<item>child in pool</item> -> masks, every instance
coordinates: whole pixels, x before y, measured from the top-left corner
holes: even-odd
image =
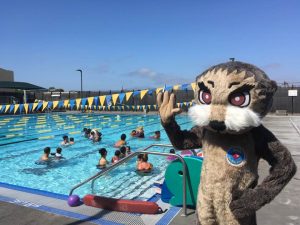
[[[150,137],[153,139],[160,139],[161,133],[160,135],[160,131],[155,131],[154,134],[155,135]]]
[[[111,160],[112,163],[115,163],[119,161],[120,159],[120,154],[121,154],[120,150],[116,150],[115,153],[115,154]]]
[[[120,147],[126,145],[126,134],[123,133],[120,138],[120,140],[116,142],[114,146],[116,147]]]
[[[67,135],[64,135],[63,137],[63,141],[61,143],[62,146],[67,146],[71,143],[69,143],[69,139]]]
[[[69,144],[71,145],[75,144],[74,138],[72,137],[71,136]]]
[[[120,155],[120,159],[125,158],[127,156],[126,151],[126,147],[124,146],[123,145],[120,149],[121,154]]]
[[[99,154],[101,155],[101,159],[100,157],[99,162],[97,166],[99,168],[105,168],[108,163],[107,159],[106,158],[107,154],[107,150],[105,148],[101,148],[100,150],[99,148]]]
[[[153,165],[152,164],[148,162],[148,154],[144,153],[138,155],[137,170],[143,172],[151,172],[153,168]]]
[[[41,156],[40,161],[48,161],[49,159],[49,155],[51,150],[50,147],[45,147],[44,150],[44,154]]]

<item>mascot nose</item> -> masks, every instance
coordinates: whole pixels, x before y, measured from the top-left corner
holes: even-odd
[[[209,126],[213,129],[218,131],[222,131],[226,129],[226,125],[225,125],[224,121],[220,121],[214,120],[209,122]]]

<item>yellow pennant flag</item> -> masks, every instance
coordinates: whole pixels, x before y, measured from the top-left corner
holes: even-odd
[[[112,97],[113,105],[115,105],[117,100],[119,96],[119,94],[112,94]]]
[[[78,111],[80,108],[81,98],[78,98],[74,101],[76,101],[76,106]]]
[[[65,108],[69,108],[69,105],[68,107],[69,103],[69,100],[64,100],[64,106]]]
[[[134,92],[128,92],[124,94],[126,95],[126,101],[128,101],[133,93]]]
[[[180,107],[180,103],[177,103],[177,107],[179,108]]]
[[[43,106],[42,110],[43,112],[48,105],[48,102],[43,102]]]
[[[158,108],[157,107],[157,105],[153,105],[154,109]]]
[[[87,97],[88,102],[88,106],[91,107],[93,103],[94,97],[89,97],[88,99]]]
[[[140,93],[141,101],[145,95],[148,91],[149,90],[142,90]]]
[[[32,110],[33,112],[36,108],[38,104],[39,103],[33,103],[33,107]],[[27,112],[26,111],[26,113],[27,113]]]
[[[194,82],[195,83],[191,83],[191,86],[194,92],[195,92],[196,87],[196,83]]]
[[[156,89],[156,94],[157,94],[162,90],[164,89],[161,87]]]
[[[106,95],[102,96],[99,96],[100,104],[102,106],[103,106],[106,98]]]
[[[10,105],[6,105],[5,112],[6,113],[10,107]]]
[[[2,105],[0,105],[0,112],[2,108]]]
[[[58,105],[59,101],[53,101],[53,104],[52,109],[55,109]]]
[[[140,108],[140,106],[137,106],[138,111]]]
[[[24,104],[24,108],[26,115],[28,113],[28,109],[29,105],[28,104]]]
[[[125,107],[124,106],[120,107],[122,108],[123,111]]]
[[[145,109],[145,105],[143,105],[142,107],[143,111]]]
[[[175,85],[174,87],[173,85],[173,90],[179,90],[181,85]]]
[[[19,104],[15,104],[14,111],[14,115],[16,112],[19,108]]]
[[[107,109],[106,108],[106,106],[103,106],[103,110]]]

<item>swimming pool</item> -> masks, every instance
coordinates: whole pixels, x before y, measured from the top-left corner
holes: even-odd
[[[97,149],[104,147],[108,152],[107,160],[111,159],[116,149],[113,146],[116,141],[120,139],[120,135],[124,132],[127,136],[127,140],[133,152],[140,150],[152,144],[169,144],[169,140],[161,125],[159,116],[155,115],[128,115],[98,114],[94,113],[88,114],[67,114],[51,113],[47,114],[40,114],[21,116],[1,116],[0,119],[0,182],[56,193],[68,195],[70,188],[100,171],[95,166],[98,162],[100,156]],[[144,200],[150,198],[154,193],[151,187],[154,181],[162,179],[166,168],[168,164],[164,157],[159,156],[149,155],[149,162],[153,163],[154,169],[150,176],[140,176],[135,171],[135,158],[113,170],[106,175],[96,180],[93,191],[89,182],[76,190],[75,193],[81,196],[91,193],[111,197],[129,199],[139,199]],[[63,135],[67,135],[75,138],[75,145],[64,147],[62,153],[66,160],[52,163],[48,165],[36,165],[35,161],[39,159],[43,152],[44,147],[50,146],[52,153],[59,146]],[[91,128],[96,128],[103,134],[101,142],[95,144],[83,137],[80,133],[84,127]],[[145,139],[131,138],[129,133],[138,126],[144,126],[145,134]],[[191,127],[191,122],[186,115],[177,116],[177,121],[183,129],[187,129]],[[160,141],[149,138],[157,130],[161,130],[161,137]],[[152,151],[168,152],[170,148],[153,148]]]

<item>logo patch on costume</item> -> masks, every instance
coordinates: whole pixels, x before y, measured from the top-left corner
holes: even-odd
[[[235,148],[230,148],[227,152],[226,156],[227,160],[228,163],[233,166],[242,166],[246,161],[245,162],[246,157],[244,153],[241,149],[234,147]]]

